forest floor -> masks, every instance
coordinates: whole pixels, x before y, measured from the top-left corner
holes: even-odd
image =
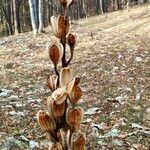
[[[82,126],[87,138],[87,150],[150,150],[150,97],[149,93],[150,83],[150,61],[149,57],[150,47],[150,5],[145,5],[132,8],[128,10],[120,11],[93,17],[74,22],[71,27],[71,30],[78,35],[78,42],[75,51],[75,56],[70,66],[74,70],[74,74],[81,77],[81,87],[84,92],[81,105],[85,111],[84,121]],[[0,39],[0,115],[0,150],[48,149],[44,135],[37,124],[36,115],[37,111],[45,108],[45,104],[47,97],[51,94],[46,85],[46,80],[49,75],[53,74],[52,65],[48,57],[46,50],[46,46],[56,39],[51,31],[51,27],[45,29],[45,33],[36,37],[29,33],[19,34],[19,36],[11,36]]]

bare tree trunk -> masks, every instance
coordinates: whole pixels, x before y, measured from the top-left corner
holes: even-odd
[[[127,9],[129,9],[130,5],[130,0],[127,0]]]
[[[86,7],[85,0],[83,0],[83,9],[86,19],[87,17],[87,11]]]
[[[104,13],[103,9],[103,5],[102,0],[99,0],[100,12],[102,15]]]
[[[36,14],[35,9],[35,5],[34,1],[30,0],[29,0],[30,14],[32,26],[33,32],[33,34],[37,34],[38,31],[36,21],[36,17],[35,14],[36,16],[35,12]]]
[[[14,31],[15,35],[19,35],[17,34],[19,33],[18,28],[17,15],[16,1],[17,0],[13,0],[13,4],[14,18]]]
[[[8,30],[9,35],[12,35],[13,33],[12,25],[11,18],[11,14],[12,16],[11,11],[11,6],[10,8],[11,4],[10,6],[10,1],[2,1],[1,6],[0,4],[2,12],[2,13],[5,19],[4,19],[6,26]]]
[[[39,0],[39,27],[38,32],[41,33],[43,28],[43,0]]]

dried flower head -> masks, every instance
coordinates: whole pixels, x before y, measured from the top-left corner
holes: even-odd
[[[47,47],[47,49],[49,53],[50,60],[52,61],[54,65],[57,65],[60,61],[62,59],[63,53],[63,48],[62,44],[58,43],[54,43],[56,44],[52,44]]]
[[[46,132],[50,132],[55,130],[56,126],[54,120],[51,118],[50,117],[48,114],[41,110],[37,113],[37,119],[38,123],[43,131]]]

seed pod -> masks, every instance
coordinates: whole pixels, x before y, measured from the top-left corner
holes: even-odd
[[[63,102],[60,104],[56,104],[56,100],[55,102],[51,97],[48,97],[47,102],[47,107],[49,115],[53,117],[54,118],[58,118],[63,116],[65,111],[65,102]]]
[[[62,146],[64,149],[65,147],[65,136],[66,134],[62,128],[58,130],[57,134],[57,138],[59,142]]]
[[[61,4],[62,4],[65,9],[67,5],[67,0],[59,0]]]
[[[70,81],[71,83],[72,78],[73,80],[72,70],[69,68],[66,67],[62,69],[60,73],[60,86],[62,87],[66,87],[67,86]]]
[[[73,81],[72,79],[70,83],[69,81],[67,88],[66,89],[68,93],[69,96],[70,94],[71,93],[74,86],[75,86],[75,82],[76,78],[73,79]]]
[[[69,21],[70,20],[63,15],[59,15],[58,17],[52,16],[51,19],[52,28],[55,36],[60,39],[68,34],[69,30],[69,25],[70,27]]]
[[[70,146],[70,139],[71,141],[70,137],[71,139],[71,134],[70,130],[68,130],[66,136],[66,141],[68,149]]]
[[[37,113],[37,120],[41,128],[44,132],[50,132],[55,130],[56,126],[54,120],[51,118],[50,117],[48,114],[41,110]]]
[[[47,81],[47,85],[51,91],[55,91],[57,87],[58,76],[54,75],[52,76],[50,76]]]
[[[80,87],[76,85],[75,85],[72,90],[72,91],[69,95],[71,103],[75,104],[76,103],[78,102],[82,95],[82,92]]]
[[[70,6],[76,1],[74,0],[60,0],[60,2],[63,6],[65,8]]]
[[[67,38],[67,41],[71,49],[73,49],[76,43],[76,36],[70,33]]]
[[[66,115],[66,120],[69,126],[74,127],[75,131],[78,127],[79,128],[80,125],[83,119],[84,112],[82,108],[81,107],[75,108],[74,108],[71,106],[67,108]]]
[[[57,65],[59,63],[63,56],[63,48],[62,44],[58,43],[60,44],[56,43],[58,44],[53,44],[48,46],[47,49],[49,53],[50,60],[52,61],[54,65]]]
[[[81,78],[77,77],[75,79],[75,85],[79,85],[80,81],[80,79]]]
[[[59,15],[58,18],[58,35],[60,38],[66,36],[68,34],[69,30],[69,25],[70,27],[69,21],[70,20],[63,15]]]
[[[53,144],[49,147],[49,150],[63,150],[63,149],[60,143],[57,142]]]
[[[84,150],[85,148],[86,143],[86,139],[85,135],[81,132],[80,131],[76,133],[76,132],[73,133],[71,137],[71,149],[74,150]]]
[[[58,17],[52,16],[51,17],[51,21],[52,29],[53,31],[55,36],[58,37]]]
[[[52,93],[52,98],[55,100],[56,104],[61,104],[67,99],[68,95],[67,90],[66,92],[66,88],[59,88]]]

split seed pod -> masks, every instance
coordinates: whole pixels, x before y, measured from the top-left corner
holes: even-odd
[[[64,149],[65,147],[65,138],[66,134],[62,128],[58,130],[57,134],[57,138],[59,142],[62,146]]]
[[[71,137],[71,149],[74,150],[84,150],[86,144],[86,140],[85,135],[81,132],[74,133],[76,132],[74,132]]]
[[[56,43],[58,44],[53,44],[48,46],[47,49],[49,53],[50,60],[52,61],[54,65],[57,65],[59,63],[63,56],[63,47],[61,43]]]
[[[67,90],[66,92],[66,88],[59,88],[52,93],[52,98],[55,100],[56,104],[61,104],[67,99],[68,95]]]
[[[71,49],[73,49],[76,43],[76,36],[70,33],[67,38],[67,41]]]
[[[53,144],[49,147],[49,150],[63,150],[63,149],[60,143],[57,142]]]
[[[69,81],[70,83],[73,78],[72,70],[69,68],[66,67],[62,69],[60,73],[60,86],[62,87],[66,87],[69,83]]]
[[[38,123],[43,131],[46,132],[50,132],[55,130],[56,126],[56,125],[53,119],[51,119],[49,115],[43,111],[41,109],[37,114],[37,119]]]
[[[65,111],[65,102],[63,102],[60,104],[56,104],[56,100],[55,102],[51,97],[48,97],[47,102],[47,107],[49,115],[53,117],[54,118],[58,118],[63,116]]]
[[[60,39],[68,34],[69,30],[69,25],[70,27],[69,21],[70,20],[63,15],[59,15],[58,17],[52,16],[51,19],[52,28],[55,36]]]
[[[75,79],[75,85],[79,85],[80,81],[80,79],[81,78],[77,77]]]
[[[58,76],[54,75],[52,76],[50,76],[47,81],[47,86],[49,87],[51,91],[55,91],[57,87]]]
[[[60,0],[60,2],[63,6],[64,8],[68,7],[74,3],[76,1],[74,0]]]
[[[60,87],[65,88],[66,88],[67,93],[70,94],[74,86],[76,79],[77,78],[73,78],[72,71],[70,68],[66,67],[62,69],[60,73],[60,78],[59,83],[60,81]]]
[[[71,106],[67,108],[66,113],[66,120],[69,126],[74,127],[75,130],[80,126],[83,119],[84,113],[83,109],[80,107],[76,108],[78,107],[74,108]]]
[[[75,85],[72,90],[72,91],[69,96],[71,101],[71,103],[75,104],[76,103],[78,102],[82,95],[82,92],[80,87],[76,85]]]

